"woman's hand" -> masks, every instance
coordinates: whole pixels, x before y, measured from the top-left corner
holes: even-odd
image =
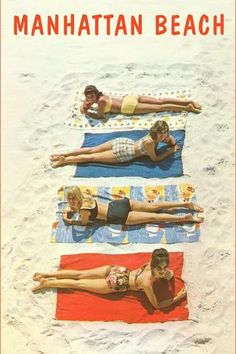
[[[72,220],[68,218],[68,215],[66,210],[62,211],[62,213],[63,221],[69,224],[70,224]]]
[[[70,225],[74,225],[76,224],[76,220],[70,219],[68,216],[68,210],[66,210],[62,211],[62,213],[63,221]]]
[[[92,106],[92,103],[88,101],[84,100],[82,105],[80,106],[80,110],[82,114],[86,114],[88,109]]]
[[[180,147],[176,144],[170,148],[171,152],[174,153],[180,150]]]
[[[184,286],[178,293],[175,298],[175,301],[178,301],[186,297],[187,293],[186,289]]]

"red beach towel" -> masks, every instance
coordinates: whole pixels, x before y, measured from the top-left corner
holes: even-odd
[[[186,299],[181,301],[177,304],[166,309],[156,310],[149,302],[145,294],[141,292],[134,292],[130,291],[123,293],[115,293],[107,295],[99,295],[84,291],[71,290],[65,289],[58,289],[57,294],[56,319],[61,320],[86,321],[121,321],[129,323],[152,323],[179,320],[187,320],[189,314]],[[105,265],[114,264],[125,266],[131,269],[135,269],[146,263],[150,260],[151,253],[120,254],[116,255],[91,253],[70,255],[61,256],[60,269],[86,269],[93,268]],[[170,255],[170,267],[174,272],[174,277],[171,281],[163,280],[158,282],[153,286],[159,300],[168,299],[178,292],[183,286],[183,282],[181,278],[183,263],[183,252],[172,252]]]

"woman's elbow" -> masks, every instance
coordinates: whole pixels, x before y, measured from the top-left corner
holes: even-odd
[[[83,226],[87,226],[88,224],[88,222],[80,222],[80,225]]]
[[[97,117],[99,119],[105,119],[105,118],[104,114],[98,114]]]
[[[149,158],[152,160],[150,161],[154,162],[158,162],[162,159],[158,156],[153,157],[155,156]]]

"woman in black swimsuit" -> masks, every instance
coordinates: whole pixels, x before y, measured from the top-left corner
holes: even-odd
[[[186,296],[186,289],[184,287],[172,298],[159,302],[155,295],[153,288],[153,282],[165,279],[170,279],[173,277],[173,273],[169,268],[169,256],[168,251],[162,248],[153,250],[150,262],[134,270],[129,270],[128,268],[118,265],[109,265],[87,270],[62,270],[52,273],[35,273],[33,277],[33,281],[38,281],[40,284],[32,288],[33,293],[34,292],[47,288],[66,288],[89,291],[99,294],[109,294],[117,292],[125,292],[129,290],[136,291],[140,291],[144,292],[154,308],[159,309],[167,307],[177,302]]]
[[[161,223],[165,222],[180,223],[188,222],[199,223],[204,221],[203,217],[194,216],[191,214],[178,215],[174,214],[169,214],[168,211],[171,212],[175,209],[179,208],[183,208],[197,212],[203,212],[203,208],[191,202],[165,202],[150,203],[143,201],[131,200],[127,198],[124,198],[112,201],[107,204],[96,201],[92,196],[84,197],[79,187],[76,186],[69,189],[67,196],[68,207],[63,212],[63,218],[66,223],[73,225],[86,225],[96,220],[96,219],[105,221],[109,224],[119,224],[134,225],[150,223]],[[70,216],[71,213],[80,213],[80,221],[72,220]]]

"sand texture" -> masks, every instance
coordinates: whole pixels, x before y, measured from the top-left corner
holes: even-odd
[[[227,32],[224,37],[170,39],[167,46],[164,40],[145,36],[141,39],[123,38],[84,39],[72,38],[19,38],[13,37],[11,23],[13,14],[19,11],[15,0],[10,2],[4,1],[3,37],[8,40],[3,43],[2,142],[2,304],[2,354],[22,353],[27,354],[98,354],[102,353],[149,354],[233,354],[234,326],[233,322],[234,294],[234,121],[232,5],[220,2],[221,9],[227,16]],[[193,244],[167,245],[168,251],[185,251],[184,279],[188,290],[188,298],[191,320],[182,322],[171,322],[162,324],[132,325],[121,323],[92,323],[62,322],[54,320],[56,291],[47,291],[34,295],[30,290],[33,284],[32,276],[35,271],[48,271],[57,269],[62,254],[73,254],[81,252],[126,253],[152,251],[156,245],[62,244],[50,244],[51,225],[55,212],[57,190],[60,186],[77,183],[94,185],[117,184],[116,178],[73,179],[74,165],[52,170],[48,157],[52,153],[74,148],[82,142],[83,133],[63,126],[65,119],[71,111],[76,91],[82,90],[85,85],[91,82],[100,88],[107,87],[112,91],[155,92],[159,89],[190,88],[193,99],[202,104],[204,110],[200,115],[189,114],[186,127],[186,135],[183,158],[185,176],[178,178],[147,180],[140,178],[119,178],[119,184],[145,185],[189,182],[197,186],[198,203],[205,208],[205,222],[202,226],[200,242]],[[58,8],[62,14],[74,12],[109,13],[111,6],[118,12],[125,8],[127,12],[134,12],[136,5],[120,0],[115,3],[107,0],[100,8],[91,0],[85,5],[82,1],[68,2],[62,1],[35,5],[25,0],[21,4],[21,11],[36,13],[49,13]],[[171,12],[167,4],[158,5],[152,0],[148,10],[145,1],[141,0],[139,10],[146,14],[150,12]],[[204,1],[192,5],[194,13],[214,12],[214,2],[210,0],[207,6]],[[185,12],[186,1],[180,3],[178,12]]]

